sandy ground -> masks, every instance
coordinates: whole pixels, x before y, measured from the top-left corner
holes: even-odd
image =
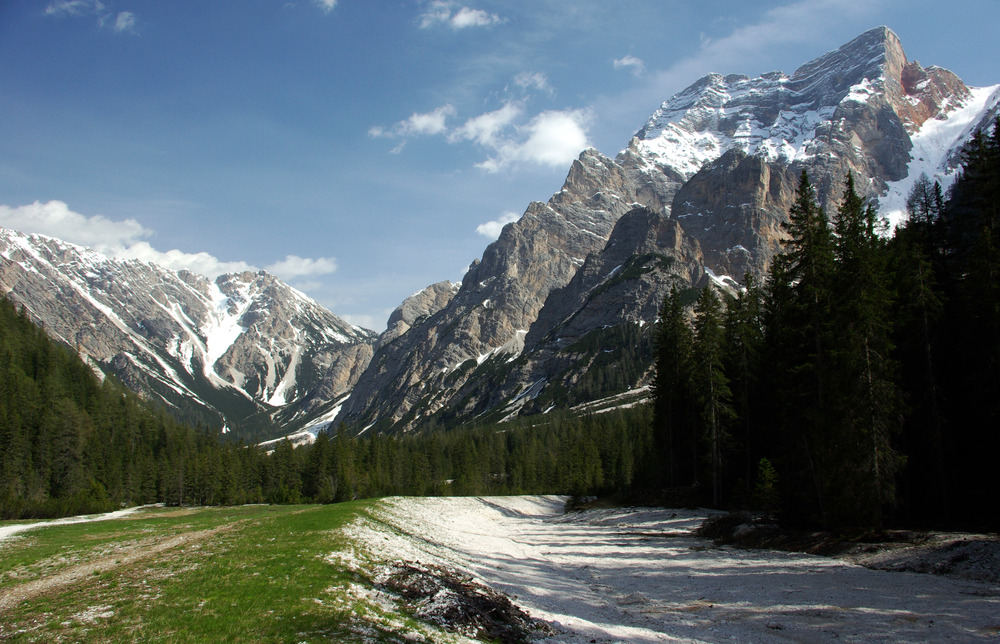
[[[360,519],[346,529],[358,547],[378,559],[412,561],[464,571],[509,596],[530,615],[553,626],[550,642],[599,642],[728,641],[853,642],[1000,641],[1000,589],[995,584],[919,573],[874,570],[837,559],[794,553],[716,547],[692,533],[707,513],[656,509],[612,509],[563,514],[563,497],[426,498],[392,498],[381,501],[372,519]]]

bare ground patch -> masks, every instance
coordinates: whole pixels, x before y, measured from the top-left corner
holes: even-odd
[[[103,573],[150,559],[168,551],[200,542],[224,530],[230,529],[234,524],[214,528],[184,533],[165,538],[153,538],[117,544],[104,551],[109,553],[84,563],[72,565],[55,573],[0,591],[0,612],[9,611],[23,602],[44,594],[59,592]]]

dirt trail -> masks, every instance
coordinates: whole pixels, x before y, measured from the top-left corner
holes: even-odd
[[[167,538],[153,538],[131,543],[117,549],[113,555],[103,557],[63,569],[54,574],[9,588],[0,592],[0,614],[15,607],[22,602],[52,591],[58,591],[88,579],[92,579],[94,575],[137,563],[154,557],[166,551],[200,542],[224,530],[232,528],[235,523],[206,530],[187,532]]]
[[[769,641],[995,641],[1000,631],[1000,589],[995,584],[909,572],[884,572],[825,557],[784,552],[717,547],[693,533],[707,515],[696,511],[649,509],[612,509],[563,514],[559,497],[499,497],[491,498],[395,498],[381,501],[372,519],[355,522],[347,531],[359,546],[381,559],[418,561],[463,570],[511,597],[532,616],[551,624],[558,642]]]
[[[121,510],[100,514],[74,516],[32,523],[17,523],[0,526],[0,545],[5,540],[10,538],[19,533],[26,531],[44,527],[109,520],[124,518],[135,513],[140,510],[151,507],[161,507],[157,505],[146,505],[144,506],[137,506]]]

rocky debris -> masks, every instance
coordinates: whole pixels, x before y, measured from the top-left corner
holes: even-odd
[[[891,571],[904,571],[949,576],[986,582],[1000,585],[1000,538],[994,535],[959,534],[951,533],[919,533],[910,535],[906,541],[862,546],[844,557],[870,568]]]
[[[719,544],[727,544],[743,548],[768,549],[806,553],[839,558],[868,568],[887,571],[924,573],[1000,584],[1000,535],[961,533],[922,530],[916,531],[898,529],[847,534],[789,529],[762,518],[737,513],[722,515],[706,520],[697,532],[700,536],[712,539]]]
[[[473,580],[471,576],[438,566],[402,561],[387,565],[376,575],[375,582],[379,589],[401,597],[416,617],[451,632],[455,632],[474,638],[513,644],[530,641],[534,636],[551,634],[548,625],[533,619],[503,594]]]

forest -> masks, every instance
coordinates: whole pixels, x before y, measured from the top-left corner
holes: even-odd
[[[54,517],[157,502],[175,505],[330,502],[395,494],[438,495],[554,493],[578,496],[617,494],[626,498],[767,512],[788,523],[834,529],[899,525],[1000,529],[995,509],[1000,486],[991,466],[1000,442],[1000,257],[996,240],[1000,219],[1000,126],[979,134],[967,148],[961,175],[947,195],[924,177],[916,183],[908,201],[910,219],[889,237],[848,178],[838,210],[830,217],[817,203],[807,175],[802,175],[787,227],[789,242],[763,281],[748,278],[736,298],[706,288],[691,308],[686,293],[675,289],[664,301],[656,333],[656,377],[652,404],[585,416],[562,412],[522,417],[510,422],[394,436],[348,437],[347,427],[319,435],[314,444],[295,449],[285,440],[270,450],[224,440],[208,431],[181,425],[163,408],[152,408],[111,378],[101,379],[69,348],[55,342],[4,298],[0,302],[0,519]]]
[[[921,176],[908,197],[909,220],[889,236],[882,231],[874,207],[860,198],[849,176],[837,211],[831,218],[817,203],[808,176],[803,172],[789,216],[787,245],[760,285],[747,277],[745,290],[726,304],[714,290],[704,289],[692,311],[685,310],[675,289],[663,304],[659,333],[655,404],[655,458],[665,465],[659,485],[698,487],[705,502],[716,507],[753,506],[776,513],[787,522],[837,529],[855,527],[882,528],[886,523],[998,529],[1000,520],[995,510],[1000,489],[993,462],[1000,446],[1000,236],[1000,119],[990,134],[978,133],[966,149],[961,174],[946,199],[940,187]]]
[[[319,435],[314,444],[298,448],[283,440],[270,452],[259,446],[226,441],[205,430],[182,426],[162,408],[154,409],[111,378],[101,380],[70,348],[53,341],[7,300],[0,298],[0,501],[1,519],[42,518],[104,511],[138,504],[203,505],[257,503],[331,502],[395,494],[436,495],[555,493],[588,494],[632,489],[649,466],[642,459],[651,452],[651,413],[648,406],[582,418],[557,413],[494,426],[403,436],[346,437],[347,431]]]

